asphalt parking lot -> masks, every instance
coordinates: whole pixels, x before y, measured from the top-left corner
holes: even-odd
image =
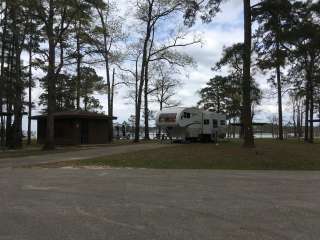
[[[131,239],[182,239],[282,239],[320,239],[320,172],[289,172],[178,170],[98,169],[14,169],[0,169],[0,239],[28,240],[59,239]]]

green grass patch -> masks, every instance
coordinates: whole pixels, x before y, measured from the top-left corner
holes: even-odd
[[[155,150],[148,150],[125,154],[121,154],[93,159],[59,163],[51,166],[59,167],[64,166],[98,166],[121,167],[143,168],[162,169],[226,169],[249,170],[320,170],[320,144],[305,144],[296,140],[281,141],[273,140],[257,140],[256,149],[248,149],[242,148],[240,141],[231,141],[218,144],[189,144],[172,146]]]

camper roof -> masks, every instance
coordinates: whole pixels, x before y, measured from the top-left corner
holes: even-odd
[[[173,107],[171,108],[166,108],[161,111],[162,112],[171,112],[171,113],[173,112],[177,112],[191,110],[200,110],[200,111],[202,110],[195,107]]]
[[[182,107],[175,107],[171,108],[166,108],[161,111],[161,113],[176,113],[184,110],[186,108]]]

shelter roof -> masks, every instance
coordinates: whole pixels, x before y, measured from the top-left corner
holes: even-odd
[[[68,118],[81,119],[112,119],[114,120],[118,118],[111,116],[110,116],[103,114],[94,112],[80,111],[65,111],[63,112],[57,112],[53,114],[55,119],[64,119]],[[34,116],[31,118],[34,120],[39,120],[37,119],[47,118],[47,114],[42,114],[44,115],[40,115]]]

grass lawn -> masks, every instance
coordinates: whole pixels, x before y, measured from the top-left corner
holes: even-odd
[[[256,149],[246,149],[242,148],[240,142],[232,141],[220,143],[219,145],[211,144],[191,144],[171,146],[167,148],[152,150],[141,151],[128,154],[122,154],[94,159],[59,163],[50,167],[73,166],[98,166],[121,167],[146,168],[161,169],[227,169],[250,170],[320,170],[320,143],[312,144],[308,144],[300,143],[295,140],[282,142],[274,140],[257,140]]]
[[[71,151],[73,151],[82,150],[76,147],[60,148],[55,149],[57,150],[49,151],[43,151],[41,146],[38,147],[26,147],[22,149],[16,150],[9,150],[1,151],[0,149],[0,160],[6,158],[13,158],[31,156],[41,155],[52,154],[61,153]]]
[[[127,140],[116,140],[112,142],[113,143],[98,145],[83,145],[75,146],[57,147],[56,150],[50,151],[44,151],[42,150],[42,146],[35,143],[36,142],[32,143],[29,147],[25,142],[22,149],[14,150],[7,150],[9,149],[2,151],[0,148],[0,160],[4,158],[12,158],[28,156],[42,155],[51,154],[61,153],[73,151],[79,151],[85,149],[93,148],[98,147],[104,147],[115,146],[132,144],[132,142]],[[143,141],[142,141],[140,144],[147,143]]]

